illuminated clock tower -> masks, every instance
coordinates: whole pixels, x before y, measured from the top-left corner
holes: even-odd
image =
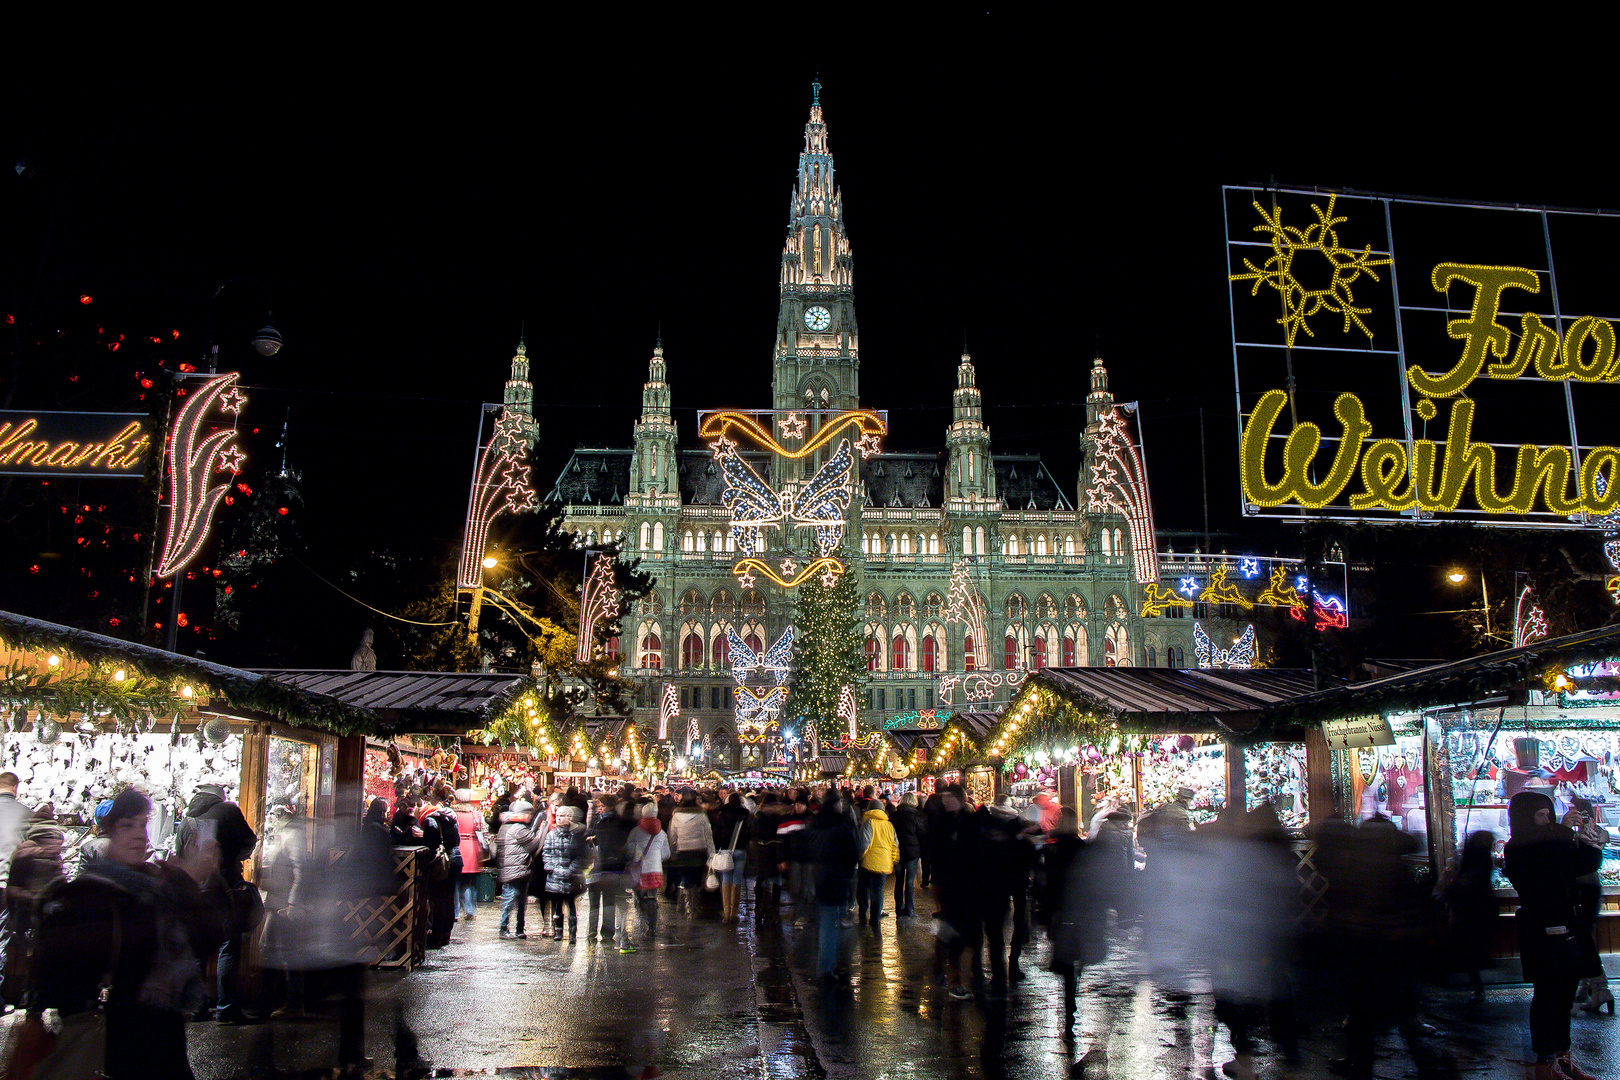
[[[774,351],[773,404],[779,410],[842,410],[858,407],[858,341],[853,299],[852,261],[819,94],[822,86],[816,81],[790,208],[790,221],[781,261],[779,317]],[[820,422],[813,416],[809,428],[812,433]]]

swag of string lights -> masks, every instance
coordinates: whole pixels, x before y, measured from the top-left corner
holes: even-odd
[[[732,568],[742,588],[751,588],[760,576],[784,588],[794,588],[814,576],[830,588],[844,571],[844,565],[832,555],[842,541],[856,476],[855,454],[864,459],[881,452],[879,438],[887,429],[881,414],[866,410],[820,413],[763,413],[775,420],[783,441],[753,414],[724,409],[701,416],[699,430],[719,463],[724,483],[719,500],[731,512],[731,535],[741,556]],[[739,439],[785,459],[800,460],[828,446],[833,450],[823,466],[801,484],[778,491],[741,455]],[[793,551],[767,552],[764,540],[767,530],[780,530],[784,535],[800,526],[814,530],[814,554],[801,559]],[[808,415],[824,418],[819,428],[808,436]]]
[[[214,514],[230,484],[210,484],[216,472],[240,473],[246,456],[232,441],[236,435],[234,423],[247,399],[234,385],[238,373],[226,373],[210,379],[192,393],[176,415],[168,443],[169,465],[169,522],[156,575],[170,578],[195,558],[207,538]],[[231,418],[231,424],[203,435],[203,431],[216,407]]]
[[[482,588],[487,536],[491,522],[503,512],[517,513],[533,509],[536,504],[536,496],[529,483],[528,448],[527,434],[533,419],[511,409],[502,409],[490,439],[479,456],[469,497],[468,511],[457,585],[464,590]]]

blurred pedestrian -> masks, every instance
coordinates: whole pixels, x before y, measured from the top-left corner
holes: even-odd
[[[886,881],[899,859],[899,849],[894,828],[880,802],[869,798],[861,815],[858,837],[860,856],[856,897],[859,921],[868,921],[874,929],[879,928],[881,919],[885,917],[883,902]]]
[[[21,999],[22,985],[12,985],[6,974],[10,965],[19,961],[12,955],[13,942],[17,933],[8,911],[9,905],[4,902],[4,892],[13,853],[22,840],[28,826],[31,810],[16,798],[20,780],[14,772],[0,772],[0,990],[8,1007]]]
[[[728,846],[716,850],[729,853],[732,865],[730,869],[716,871],[720,884],[723,922],[737,922],[749,847],[752,841],[754,815],[748,810],[740,793],[732,792],[717,812],[714,833],[716,840]]]
[[[475,919],[478,876],[484,867],[484,854],[488,839],[482,817],[473,806],[474,792],[470,789],[458,789],[455,793],[454,813],[457,821],[457,836],[462,859],[462,867],[456,898],[456,912],[459,919]]]
[[[1578,982],[1601,968],[1591,935],[1577,928],[1575,879],[1598,868],[1607,834],[1603,827],[1572,809],[1562,824],[1554,822],[1554,802],[1543,792],[1526,790],[1514,795],[1509,804],[1510,838],[1504,850],[1504,872],[1518,893],[1517,930],[1524,975],[1533,987],[1530,1015],[1531,1043],[1538,1060],[1531,1075],[1536,1080],[1596,1080],[1593,1075],[1573,1062],[1570,1051],[1570,1017]]]
[[[919,872],[927,821],[919,807],[916,793],[908,791],[901,796],[900,803],[889,817],[894,830],[897,849],[897,861],[894,873],[894,904],[897,917],[915,917],[915,893]]]
[[[1498,905],[1493,882],[1493,864],[1494,834],[1487,830],[1480,830],[1470,834],[1441,888],[1441,899],[1448,914],[1448,932],[1452,955],[1468,976],[1475,1001],[1483,1000],[1484,992],[1481,969],[1489,963],[1494,930],[1499,918]]]
[[[1598,913],[1601,908],[1603,888],[1597,872],[1577,875],[1575,887],[1576,931],[1595,938]],[[1577,989],[1577,1001],[1581,1011],[1594,1013],[1606,1007],[1612,1017],[1615,1007],[1615,998],[1609,987],[1608,980],[1600,964],[1593,972],[1581,979]],[[1607,832],[1597,820],[1596,806],[1588,799],[1578,795],[1571,798],[1571,809],[1581,816],[1582,826],[1593,825],[1591,835],[1596,839],[1600,834],[1604,846],[1609,842]]]
[[[634,952],[635,948],[630,938],[628,901],[630,882],[625,875],[630,863],[629,839],[639,822],[637,808],[629,801],[609,801],[614,797],[604,796],[602,804],[604,812],[588,830],[591,853],[591,867],[588,879],[590,898],[586,939],[615,944],[623,952]]]
[[[510,805],[498,835],[498,848],[500,860],[499,880],[502,887],[502,903],[499,935],[501,939],[526,938],[525,921],[527,902],[527,887],[532,862],[540,846],[540,840],[530,828],[533,807],[525,801],[517,800]],[[509,931],[514,910],[516,915],[516,932]]]
[[[545,888],[551,903],[552,915],[550,930],[542,935],[561,941],[564,933],[564,918],[566,913],[569,943],[577,941],[577,921],[576,898],[584,889],[584,873],[589,860],[585,829],[578,819],[579,810],[571,805],[558,806],[556,824],[545,836],[540,852],[545,869]]]
[[[688,790],[682,796],[673,814],[669,830],[669,841],[673,854],[665,868],[677,873],[677,886],[680,890],[679,909],[692,919],[698,916],[698,892],[706,874],[708,857],[716,849],[712,828],[708,815],[700,808],[696,792]]]
[[[976,877],[981,872],[978,861],[982,854],[977,818],[966,807],[965,791],[960,784],[951,784],[943,794],[938,819],[928,825],[927,841],[936,900],[934,933],[938,942],[938,959],[946,971],[949,996],[962,1000],[972,996],[972,990],[967,984],[961,961],[964,953],[970,954],[976,965],[982,940]]]
[[[633,877],[644,942],[649,947],[653,946],[658,920],[658,893],[663,884],[664,863],[670,854],[668,839],[659,820],[657,803],[649,802],[640,807],[637,828],[633,831],[627,844],[629,859],[628,868]]]
[[[1079,977],[1084,967],[1101,961],[1106,954],[1106,919],[1099,917],[1102,912],[1095,875],[1096,850],[1080,833],[1079,815],[1073,808],[1063,807],[1047,854],[1044,904],[1052,948],[1051,968],[1063,981],[1064,1017],[1063,1037],[1066,1042],[1073,1042]]]
[[[812,859],[815,899],[819,909],[819,944],[817,976],[825,982],[838,979],[837,965],[839,933],[845,913],[851,901],[851,879],[860,855],[854,827],[843,807],[835,790],[829,790],[810,830],[809,847]]]
[[[217,953],[227,933],[225,911],[204,899],[201,884],[219,873],[218,841],[206,829],[189,831],[186,842],[172,859],[155,863],[147,861],[151,802],[133,787],[118,794],[104,822],[109,835],[107,857],[95,860],[82,876],[48,888],[41,901],[29,1001],[41,1010],[56,1009],[63,1027],[58,1046],[86,1044],[85,1033],[93,1025],[106,981],[104,1062],[99,1066],[110,1080],[193,1080],[186,1047],[186,1015],[203,1000],[202,959]],[[31,1012],[26,1023],[43,1027],[38,1013]]]
[[[22,998],[28,981],[27,974],[38,900],[49,887],[65,879],[63,862],[64,830],[56,823],[52,804],[44,803],[30,817],[22,839],[12,853],[7,877],[0,881],[0,901],[5,907],[12,938],[6,961],[13,969],[6,977],[6,988],[15,990],[16,1000],[6,1004],[27,1007]]]
[[[218,1022],[232,1024],[252,1022],[257,1018],[243,1009],[239,1000],[238,975],[245,936],[257,930],[263,916],[262,898],[256,885],[246,882],[242,866],[259,841],[237,804],[226,800],[221,784],[200,784],[194,794],[176,831],[176,851],[186,847],[197,834],[213,836],[219,855],[218,877],[211,877],[203,887],[206,899],[226,912],[226,936],[217,958],[216,973],[217,993],[215,1013]]]

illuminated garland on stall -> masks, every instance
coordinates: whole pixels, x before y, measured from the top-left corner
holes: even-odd
[[[946,724],[941,736],[934,746],[928,760],[928,772],[938,772],[967,762],[978,756],[979,750],[972,738],[960,724],[953,720]]]
[[[520,695],[499,715],[483,728],[468,732],[468,737],[485,745],[498,744],[503,747],[527,747],[539,757],[555,757],[561,740],[553,728],[548,714],[541,706],[534,690],[530,690]]]

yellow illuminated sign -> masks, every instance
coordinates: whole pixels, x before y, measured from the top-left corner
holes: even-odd
[[[0,474],[35,476],[138,476],[143,472],[147,453],[151,446],[151,437],[143,430],[144,418],[130,414],[0,412]]]

